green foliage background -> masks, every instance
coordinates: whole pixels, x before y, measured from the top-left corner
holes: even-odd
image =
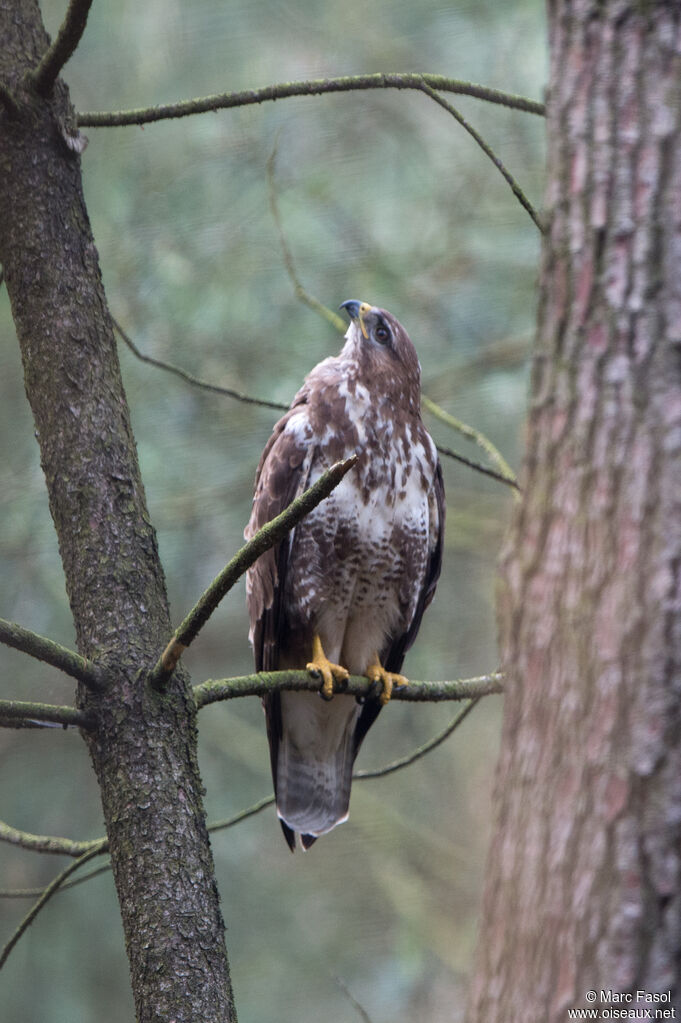
[[[277,189],[282,220],[305,287],[329,307],[351,297],[386,306],[402,320],[421,354],[424,392],[490,436],[514,466],[519,464],[528,349],[533,325],[538,233],[498,173],[449,115],[422,94],[374,92],[289,100],[139,128],[91,129],[83,163],[86,194],[112,311],[146,353],[180,364],[202,378],[287,403],[312,365],[338,349],[341,337],[293,296],[269,206],[266,162],[277,143]],[[350,820],[305,854],[289,855],[272,809],[213,839],[239,1016],[248,1023],[358,1019],[358,1013],[334,978],[340,977],[374,1022],[455,1020],[461,1015],[480,899],[501,702],[490,697],[445,747],[391,778],[354,785]],[[123,3],[94,4],[83,43],[64,73],[77,110],[120,109],[294,79],[379,71],[432,71],[540,98],[545,71],[543,11],[538,3],[348,0],[341,4],[155,0]],[[191,389],[175,378],[142,364],[122,346],[121,358],[152,518],[156,526],[176,621],[241,543],[258,458],[277,414]],[[0,978],[3,1019],[63,1023],[132,1021],[134,1014],[112,880],[108,875],[56,897],[15,950]],[[72,646],[73,634],[5,290],[0,298],[0,613]],[[493,584],[495,562],[511,500],[506,489],[447,460],[448,525],[443,579],[405,669],[414,678],[460,678],[496,668]],[[103,832],[98,794],[80,736],[57,730],[0,733],[0,818],[29,831],[87,839]],[[202,711],[200,752],[209,819],[227,817],[271,790],[264,721],[254,698]],[[540,205],[544,126],[539,118],[453,97]],[[196,681],[245,673],[252,669],[242,585],[231,594],[187,660]],[[394,705],[382,714],[362,752],[358,766],[378,766],[426,741],[458,708]],[[54,671],[0,648],[2,696],[70,703],[73,687]],[[46,884],[64,861],[3,846],[0,851],[3,888]],[[5,940],[31,903],[2,900],[0,941]],[[435,438],[477,458],[467,443],[431,420]],[[43,5],[48,28],[54,33],[67,5],[51,0]]]

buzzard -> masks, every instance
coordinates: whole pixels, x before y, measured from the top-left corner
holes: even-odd
[[[413,345],[401,324],[387,311],[353,300],[342,303],[351,320],[340,355],[323,360],[310,372],[285,415],[276,424],[257,468],[252,513],[244,536],[250,538],[334,463],[357,452],[358,461],[338,487],[279,544],[259,558],[247,574],[247,597],[256,670],[303,668],[319,673],[322,692],[275,692],[263,698],[277,810],[286,840],[293,852],[298,834],[304,849],[348,817],[353,764],[363,739],[396,685],[408,684],[399,671],[435,589],[441,565],[445,511],[441,469],[434,444],[420,417],[420,365]],[[349,674],[364,674],[375,683],[373,693],[361,703],[341,690]]]

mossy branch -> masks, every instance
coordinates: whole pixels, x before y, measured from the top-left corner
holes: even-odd
[[[61,837],[37,835],[22,831],[0,821],[0,841],[33,851],[52,854],[66,855],[76,858],[96,848],[100,851],[106,851],[108,844],[105,839],[97,839],[89,841],[76,841]]]
[[[284,538],[289,531],[329,495],[356,463],[358,455],[353,455],[347,459],[336,463],[329,469],[307,490],[295,500],[281,513],[260,529],[237,553],[210,585],[176,631],[151,674],[150,681],[154,688],[160,691],[164,689],[180,657],[209,619],[229,590],[260,556]]]
[[[101,687],[100,672],[94,664],[76,653],[51,640],[29,630],[15,623],[0,618],[0,642],[21,651],[58,669],[95,690]]]
[[[92,0],[70,0],[66,15],[55,40],[48,48],[30,77],[36,91],[44,98],[50,94],[61,70],[74,53],[84,32]]]
[[[546,112],[542,103],[473,83],[433,74],[379,73],[280,83],[255,90],[223,93],[155,107],[113,112],[85,112],[78,115],[79,127],[104,127],[145,124],[162,120],[183,117],[206,112],[245,106],[299,96],[308,96],[332,93],[381,89],[423,90],[424,83],[430,88],[471,97],[541,116]]]
[[[276,690],[299,691],[319,691],[320,683],[317,673],[301,670],[286,670],[261,673],[221,680],[208,680],[194,687],[194,695],[198,709],[214,702],[253,695],[263,696]],[[487,675],[451,681],[410,681],[408,686],[393,688],[392,699],[414,702],[434,702],[469,699],[503,692],[502,673],[494,672]],[[373,695],[373,684],[364,676],[351,675],[339,692],[361,698]]]
[[[90,716],[76,708],[68,706],[61,706],[32,702],[8,700],[0,700],[0,726],[14,727],[14,722],[49,722],[65,726],[79,727],[87,730],[93,727],[93,721]]]

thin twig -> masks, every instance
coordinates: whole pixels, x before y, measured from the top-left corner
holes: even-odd
[[[51,44],[30,76],[37,92],[44,97],[50,93],[61,70],[73,54],[79,43],[84,31],[92,2],[92,0],[70,0],[64,20],[53,43]]]
[[[282,410],[286,410],[289,406],[264,399],[252,397],[238,391],[201,380],[187,371],[170,363],[143,354],[117,321],[112,317],[112,324],[122,340],[139,360],[155,367],[162,369],[175,375],[192,385],[207,391],[230,397],[245,403]]]
[[[65,838],[53,836],[36,835],[22,831],[0,821],[0,841],[19,846],[25,849],[42,853],[65,855],[76,857],[81,856],[96,846],[100,847],[105,839],[98,839],[87,841],[76,841]]]
[[[443,742],[454,732],[477,704],[482,697],[474,697],[444,729],[423,745],[418,747],[409,754],[381,768],[374,770],[357,771],[353,775],[354,780],[359,781],[382,777],[404,768],[424,756]],[[271,795],[261,799],[247,808],[240,811],[228,818],[210,823],[207,829],[211,834],[231,827],[259,813],[275,803],[275,797]],[[10,889],[0,890],[0,898],[21,898],[36,897],[44,894],[45,888],[33,888],[29,889]],[[46,840],[61,847],[43,851],[66,852],[69,846],[87,849],[93,843],[79,843],[64,839],[50,838]],[[61,886],[64,891],[111,869],[110,863]],[[19,833],[25,837],[39,837]]]
[[[21,898],[36,898],[41,896],[45,890],[45,886],[36,886],[38,887],[19,889],[0,889],[0,898],[18,899]],[[60,886],[60,891],[65,891],[77,886],[102,874],[110,871],[111,867],[110,862],[79,877],[65,883]]]
[[[435,445],[439,454],[457,461],[476,471],[515,489],[518,493],[522,492],[517,480],[513,477],[509,477],[478,462],[461,455],[449,448],[441,445]]]
[[[486,452],[492,462],[497,466],[505,480],[510,483],[517,482],[515,475],[506,461],[496,447],[484,434],[453,416],[436,403],[426,396],[422,394],[422,403],[427,410],[442,422],[477,444]]]
[[[94,664],[76,653],[47,638],[39,635],[15,623],[0,619],[0,642],[21,651],[58,669],[95,690],[101,686],[100,673]]]
[[[292,253],[288,245],[284,232],[279,212],[276,192],[274,170],[276,158],[276,143],[267,162],[267,173],[269,189],[270,207],[278,231],[285,267],[293,286],[296,297],[302,302],[325,319],[343,335],[347,325],[341,317],[307,292],[303,286],[298,275]]]
[[[7,700],[0,700],[0,722],[3,718],[9,722],[54,722],[58,725],[77,727],[87,730],[91,729],[94,723],[92,717],[77,708],[32,702]],[[10,723],[8,727],[14,726]]]
[[[260,556],[280,541],[294,526],[327,497],[356,463],[358,455],[354,455],[333,465],[313,485],[297,498],[281,513],[260,529],[236,554],[209,586],[175,632],[150,676],[150,683],[158,690],[163,690],[184,650],[189,646],[229,590]]]
[[[357,1011],[364,1023],[372,1023],[371,1017],[362,1006],[354,997],[345,983],[339,976],[333,975],[334,981],[350,1003]]]
[[[508,170],[500,159],[482,137],[453,105],[448,102],[441,96],[423,79],[422,91],[452,115],[457,121],[471,136],[498,169],[511,188],[515,196],[531,218],[541,233],[544,229],[539,216],[513,176]]]
[[[208,680],[194,687],[195,704],[200,708],[214,702],[253,695],[262,696],[275,690],[298,691],[318,691],[320,682],[315,673],[304,670],[287,670],[283,671],[262,672],[251,675],[220,680]],[[410,681],[408,686],[393,688],[392,699],[420,702],[438,702],[448,700],[463,700],[503,692],[503,677],[498,671],[487,675],[450,681]],[[369,696],[373,693],[373,685],[366,676],[351,675],[338,692],[362,698]]]
[[[364,770],[355,772],[352,779],[361,780],[373,779],[386,776],[411,764],[424,756],[443,743],[462,723],[480,701],[483,696],[476,696],[465,706],[443,730],[424,744],[405,756],[394,761],[384,767],[372,770]]]
[[[104,841],[100,846],[95,846],[85,853],[66,868],[45,888],[42,895],[21,922],[10,939],[0,953],[0,969],[4,965],[12,950],[43,907],[67,879],[73,873],[95,856],[101,854],[104,850]]]
[[[245,403],[285,411],[290,407],[286,404],[249,396],[235,390],[209,383],[170,363],[143,354],[114,318],[111,322],[121,338],[135,356],[140,360],[155,367],[176,375],[187,383],[200,389],[226,396]],[[518,485],[513,476],[509,477],[484,466],[446,447],[438,446],[439,453],[446,457],[456,460],[479,472],[519,489]],[[296,295],[309,306],[333,323],[334,313],[307,292],[297,280],[297,276],[293,278]],[[471,439],[484,438],[480,433],[441,410],[448,425],[461,424],[455,428]],[[441,408],[423,395],[423,403],[432,410]],[[295,264],[292,260],[292,265],[295,273]],[[488,440],[488,445],[496,451]]]
[[[423,90],[424,83],[434,89],[464,95],[541,116],[545,115],[545,107],[543,103],[476,84],[432,74],[377,73],[373,74],[281,83],[254,90],[224,93],[156,107],[113,112],[85,112],[78,115],[78,124],[82,127],[97,127],[142,124],[222,109],[245,106],[297,96],[308,96],[361,90],[384,89]]]
[[[228,818],[214,822],[208,825],[208,832],[212,833],[229,828],[259,813],[263,810],[275,803],[275,797],[271,795],[261,799],[247,808]]]

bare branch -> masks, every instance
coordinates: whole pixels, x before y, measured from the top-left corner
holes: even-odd
[[[100,846],[95,846],[86,852],[61,872],[44,890],[42,895],[24,918],[10,939],[0,953],[0,969],[4,965],[12,950],[43,907],[69,877],[73,873],[95,856],[105,851],[103,842]]]
[[[260,89],[218,94],[168,105],[117,112],[86,112],[78,115],[79,127],[93,127],[137,125],[211,111],[245,106],[297,96],[306,96],[362,90],[389,89],[423,90],[424,83],[431,88],[468,96],[541,116],[545,113],[545,104],[476,84],[432,74],[377,73],[373,74],[281,83]]]
[[[61,837],[37,835],[22,831],[0,821],[0,841],[19,846],[25,849],[42,853],[65,855],[79,857],[95,848],[106,851],[103,845],[109,848],[106,839],[99,839],[87,841],[76,841]]]
[[[319,691],[319,679],[315,673],[304,670],[288,670],[284,671],[262,672],[251,675],[220,680],[208,680],[194,687],[194,695],[198,709],[211,703],[245,696],[258,695],[262,696],[275,690],[298,691]],[[503,676],[499,671],[478,677],[449,681],[410,681],[408,686],[394,688],[391,699],[415,702],[438,702],[448,700],[463,700],[503,692]],[[343,686],[342,693],[362,698],[369,696],[373,693],[373,684],[364,676],[351,675]]]
[[[88,730],[93,727],[94,722],[91,716],[76,708],[68,706],[61,706],[32,702],[5,700],[0,700],[0,726],[14,727],[14,723],[31,723],[52,722],[65,727],[69,726],[82,728]]]
[[[268,807],[274,804],[275,800],[274,794],[263,798],[254,804],[247,808],[226,819],[218,821],[208,825],[208,832],[212,833],[229,828],[239,823],[244,820],[256,815]]]
[[[238,400],[245,403],[285,411],[290,407],[286,404],[249,396],[240,392],[204,381],[187,371],[170,363],[143,354],[116,320],[112,318],[112,323],[121,338],[135,356],[142,361],[155,367],[174,374],[192,386]],[[491,442],[476,430],[451,416],[424,395],[423,404],[445,422],[469,438],[494,451],[503,464],[508,466]],[[512,472],[510,476],[495,471],[444,446],[438,446],[437,450],[442,455],[457,461],[479,472],[515,488],[520,489]],[[332,318],[335,314],[305,290],[297,277],[293,275],[294,286],[298,297],[334,325]],[[291,264],[295,275],[295,264],[291,255]],[[282,235],[282,245],[286,245],[285,239]]]
[[[352,775],[355,781],[369,780],[385,776],[408,766],[440,745],[454,732],[478,703],[482,696],[477,696],[471,700],[441,732],[409,754],[379,769],[358,771]],[[70,855],[80,855],[101,842],[106,843],[105,838],[91,842],[76,842],[66,839],[43,836],[33,836],[0,823],[0,838],[42,852],[52,852]],[[208,831],[214,833],[231,827],[259,813],[274,804],[276,798],[272,794],[229,817],[209,824]],[[0,898],[25,898],[42,896],[44,888],[10,889],[0,890]],[[62,890],[78,885],[109,870],[111,865],[107,864],[82,877],[62,885]],[[17,842],[9,834],[18,836]]]
[[[281,410],[285,410],[289,407],[283,404],[249,396],[241,392],[204,381],[185,370],[170,363],[143,354],[117,321],[112,317],[112,324],[120,337],[131,351],[139,360],[155,367],[160,368],[177,376],[192,385],[207,391],[230,397],[245,403]]]
[[[508,183],[519,202],[528,213],[540,232],[544,230],[539,216],[519,185],[500,159],[482,137],[453,105],[448,102],[442,97],[424,80],[422,90],[431,98],[451,114],[457,121],[471,136],[494,164]]]
[[[392,762],[384,767],[372,770],[362,770],[354,773],[353,779],[358,780],[372,779],[386,776],[411,764],[426,755],[445,741],[462,723],[483,697],[479,695],[472,698],[469,702],[442,731],[409,754]]]
[[[342,334],[346,331],[346,323],[339,315],[308,293],[302,284],[298,276],[293,256],[286,239],[280,217],[277,200],[274,170],[276,158],[276,143],[267,162],[267,171],[271,211],[278,231],[285,267],[293,286],[295,295],[299,300],[321,316]]]
[[[371,1018],[361,1004],[356,1000],[343,980],[338,976],[334,975],[333,978],[335,982],[350,1003],[357,1011],[363,1023],[372,1023]]]
[[[36,898],[41,896],[45,890],[45,886],[38,886],[38,887],[18,889],[0,889],[0,899],[5,898],[13,899],[16,898]],[[102,874],[108,872],[111,868],[111,864],[108,863],[89,872],[75,879],[66,882],[60,886],[60,891],[64,891],[77,886]]]
[[[439,454],[457,461],[476,471],[515,489],[518,493],[522,493],[521,488],[514,477],[509,477],[478,462],[461,455],[449,448],[441,445],[435,445]]]
[[[66,15],[55,40],[49,47],[30,77],[37,92],[44,97],[49,95],[61,70],[73,54],[79,43],[84,31],[92,2],[92,0],[70,0]]]
[[[447,412],[425,395],[422,395],[422,403],[427,410],[442,422],[476,443],[487,453],[491,461],[496,464],[505,482],[517,485],[517,481],[515,475],[506,461],[496,447],[484,434],[453,416]]]
[[[72,651],[15,623],[0,619],[0,642],[21,651],[58,669],[94,690],[101,688],[101,677],[98,668],[91,662]]]
[[[251,540],[242,547],[206,590],[176,631],[151,674],[150,679],[152,685],[160,691],[164,688],[182,654],[208,620],[226,594],[237,581],[258,558],[277,543],[306,515],[331,493],[357,461],[357,454],[335,464],[320,477],[316,482],[281,513],[260,529]]]

